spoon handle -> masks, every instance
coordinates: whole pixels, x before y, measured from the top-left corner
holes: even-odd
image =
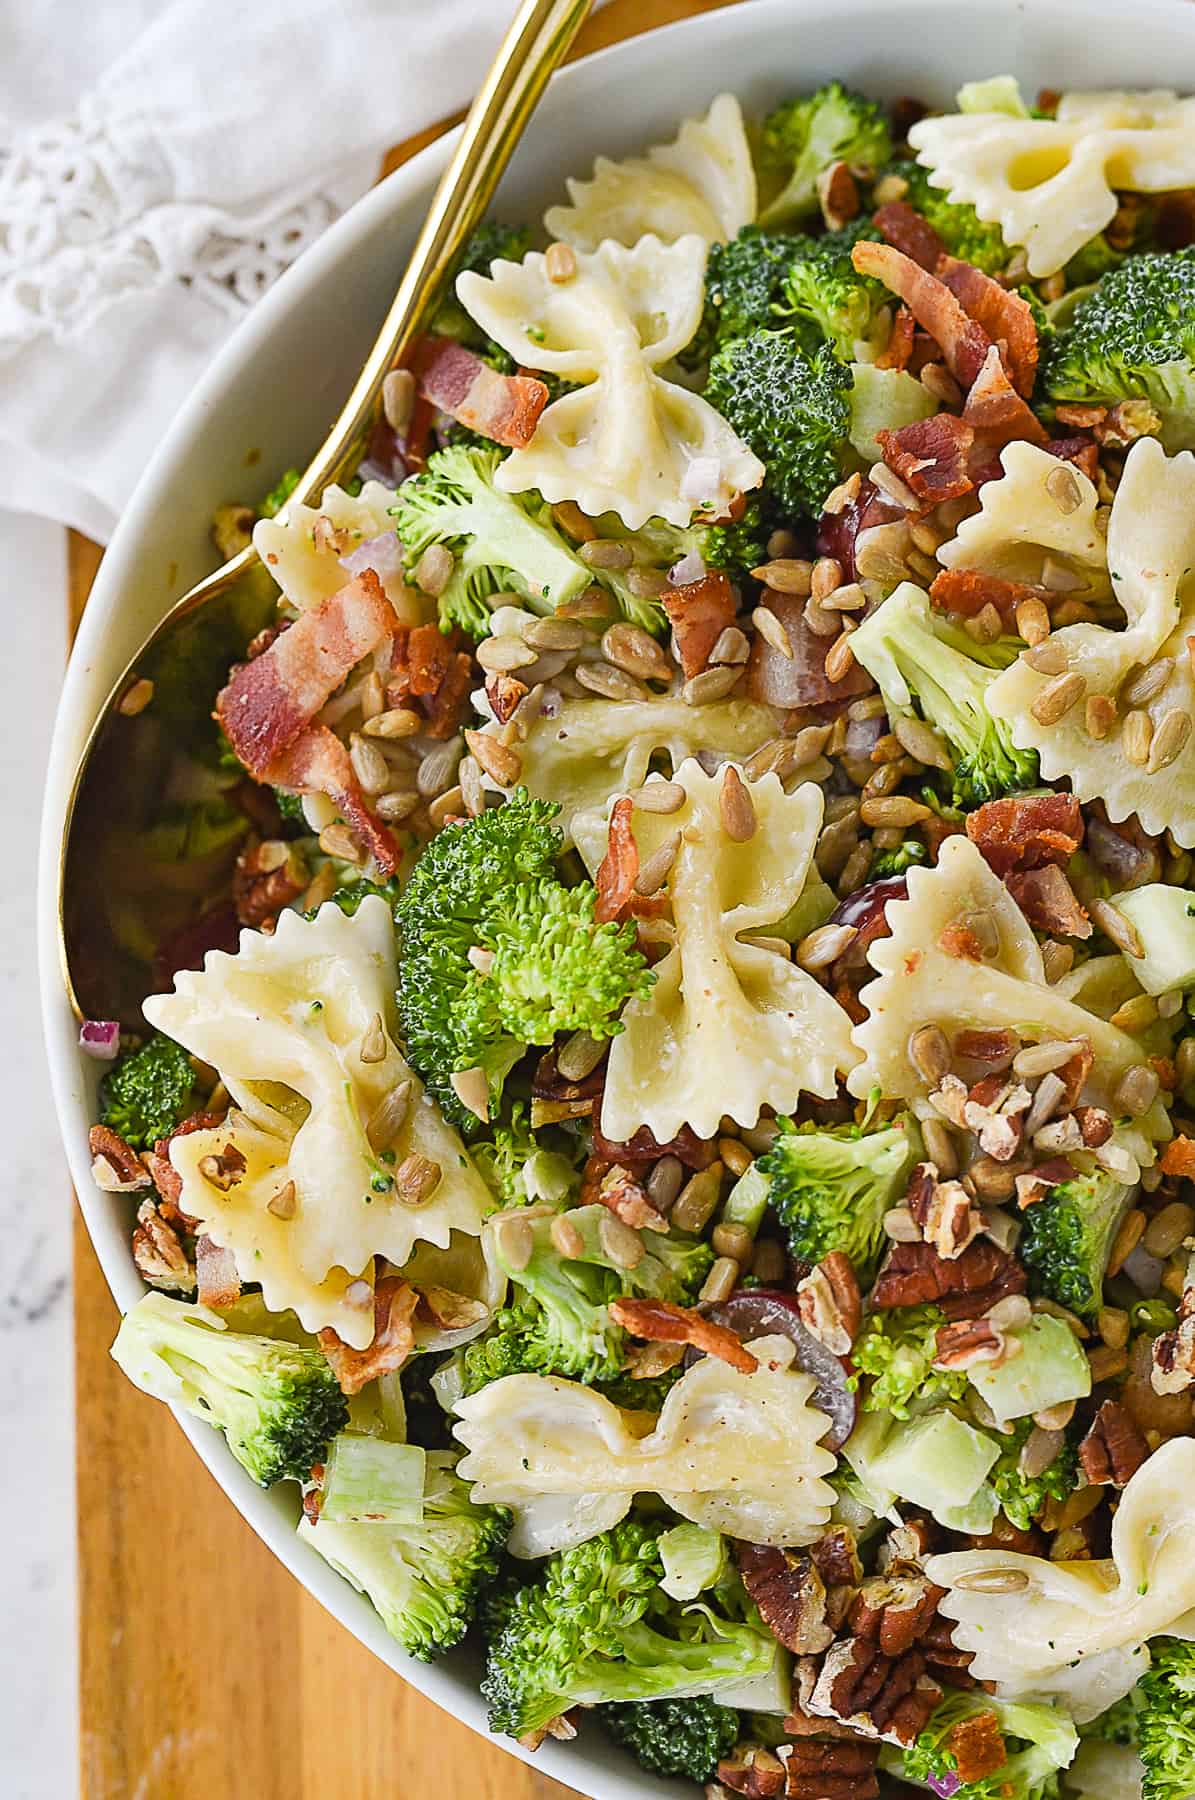
[[[438,292],[455,257],[484,216],[498,182],[554,70],[558,67],[590,8],[591,0],[523,0],[466,118],[458,144],[439,183],[404,274],[377,339],[329,436],[301,477],[295,496],[301,501],[315,500],[326,486],[352,472],[374,422],[378,394],[387,371],[400,362],[426,317],[428,296]]]

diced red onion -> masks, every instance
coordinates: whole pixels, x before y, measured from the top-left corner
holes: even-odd
[[[120,1041],[120,1027],[118,1021],[103,1021],[85,1020],[80,1027],[79,1044],[83,1052],[97,1060],[106,1061],[114,1060],[119,1053]]]
[[[1152,1298],[1159,1293],[1165,1268],[1164,1261],[1153,1255],[1139,1243],[1124,1262],[1121,1271],[1143,1297]]]
[[[927,1783],[932,1792],[946,1800],[957,1793],[962,1784],[958,1775],[950,1770],[940,1775],[927,1774]]]
[[[868,759],[876,745],[887,729],[886,717],[882,714],[877,717],[848,721],[843,750],[843,755],[850,759],[859,760]]]
[[[351,551],[337,559],[342,567],[354,577],[368,569],[376,573],[389,599],[396,605],[401,597],[403,588],[403,558],[402,547],[395,531],[388,531],[363,542]]]
[[[698,552],[690,551],[669,570],[669,580],[673,586],[682,586],[702,580],[706,573],[706,567]]]

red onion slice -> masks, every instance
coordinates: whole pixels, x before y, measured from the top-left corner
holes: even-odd
[[[118,1021],[103,1021],[85,1020],[80,1027],[79,1044],[84,1053],[97,1060],[106,1061],[114,1060],[119,1052],[120,1026]]]

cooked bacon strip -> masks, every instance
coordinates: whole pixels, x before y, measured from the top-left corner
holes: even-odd
[[[525,447],[531,439],[550,396],[546,384],[535,376],[500,374],[454,338],[430,337],[423,339],[416,354],[416,375],[420,394],[442,412],[494,442],[514,449]]]
[[[1005,579],[982,570],[954,568],[940,571],[934,578],[929,590],[931,604],[935,609],[965,617],[976,617],[989,603],[996,607],[1006,625],[1013,623],[1017,606],[1024,600],[1041,597],[1041,590],[1024,583]]]
[[[945,247],[939,235],[926,218],[905,201],[895,201],[879,207],[874,214],[874,224],[888,244],[894,247],[931,273],[936,271],[939,261],[945,254]]]
[[[595,918],[598,924],[627,918],[640,864],[638,849],[632,828],[633,801],[627,795],[615,800],[610,819],[607,850],[596,876]]]
[[[891,245],[861,240],[852,249],[852,262],[858,273],[875,277],[907,304],[917,320],[939,345],[949,370],[965,388],[970,388],[992,344],[983,328],[970,317],[947,287],[910,257]]]
[[[345,821],[359,836],[385,875],[396,872],[401,853],[391,831],[371,812],[352,767],[348,749],[326,725],[312,725],[262,774],[271,784],[301,793],[323,793],[333,800]]]
[[[367,569],[283,631],[263,654],[237,668],[216,701],[216,715],[240,761],[260,780],[281,753],[293,744],[358,662],[394,634],[398,620],[375,572]]]
[[[747,1350],[735,1333],[692,1310],[655,1299],[619,1299],[610,1303],[608,1310],[611,1318],[631,1335],[652,1341],[690,1344],[724,1361],[741,1373],[752,1374],[758,1369],[758,1359]]]
[[[374,1294],[374,1314],[375,1330],[372,1342],[365,1350],[357,1350],[345,1344],[333,1328],[323,1328],[318,1334],[318,1342],[344,1393],[350,1396],[357,1393],[376,1377],[402,1367],[415,1346],[412,1320],[419,1298],[418,1291],[397,1277],[387,1277],[376,1283]]]
[[[1050,454],[1062,460],[1066,460],[1077,466],[1094,482],[1097,478],[1099,462],[1099,447],[1095,440],[1084,435],[1073,435],[1068,437],[1048,440],[1043,447]]]
[[[728,577],[720,571],[710,571],[696,581],[664,588],[661,598],[673,630],[684,675],[689,678],[705,669],[710,654],[722,631],[734,622],[736,610],[735,599]]]
[[[870,679],[859,664],[853,664],[841,681],[831,682],[825,674],[826,654],[833,640],[813,633],[804,616],[805,602],[795,595],[766,590],[759,603],[775,614],[785,629],[794,655],[787,657],[757,631],[753,638],[745,686],[750,698],[781,709],[815,706],[850,700],[871,687]]]
[[[983,329],[990,341],[1002,347],[1002,356],[1016,391],[1026,398],[1033,392],[1039,353],[1037,330],[1031,308],[1021,295],[1004,287],[972,265],[944,255],[936,268],[936,275],[955,297],[968,315]]]
[[[1043,867],[1012,872],[1007,878],[1008,889],[1032,926],[1056,935],[1087,940],[1092,934],[1092,925],[1065,872],[1054,863]]]
[[[199,1234],[195,1244],[195,1262],[198,1285],[197,1297],[200,1304],[220,1309],[232,1306],[240,1297],[242,1286],[234,1258],[231,1251],[217,1247],[206,1234]]]
[[[1083,843],[1084,823],[1079,802],[1072,793],[1050,792],[1046,794],[1007,796],[985,803],[967,816],[966,830],[995,874],[1003,878],[1014,870],[1036,869],[1049,864],[1064,865]]]
[[[884,461],[906,484],[917,497],[931,506],[946,500],[962,497],[971,491],[973,484],[968,468],[968,458],[974,442],[974,434],[970,426],[953,414],[943,412],[892,431],[883,429],[876,434],[882,449]]]
[[[964,405],[963,418],[983,441],[985,450],[994,451],[1014,440],[1026,440],[1041,447],[1049,436],[1026,402],[1016,391],[1006,372],[997,347],[993,344],[971,386]]]
[[[913,315],[907,306],[902,305],[896,310],[888,343],[883,351],[875,359],[875,367],[900,371],[906,370],[913,351],[916,323]]]
[[[473,682],[473,662],[460,632],[442,633],[436,624],[426,624],[410,630],[403,628],[396,633],[386,687],[386,700],[389,707],[408,707],[423,713],[428,722],[426,736],[445,740],[457,731]]]
[[[976,1783],[994,1774],[1007,1763],[1007,1752],[997,1715],[993,1712],[978,1714],[955,1725],[949,1735],[948,1741],[959,1779],[964,1784]]]

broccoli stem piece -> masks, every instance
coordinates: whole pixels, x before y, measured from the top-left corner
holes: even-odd
[[[149,1149],[160,1139],[168,1136],[192,1110],[195,1093],[195,1074],[188,1053],[175,1041],[157,1031],[139,1049],[123,1053],[100,1084],[100,1119],[134,1149]]]
[[[975,644],[965,650],[958,638],[950,639],[936,630],[926,594],[911,583],[902,583],[851,637],[855,659],[873,676],[880,688],[890,716],[923,717],[945,737],[956,759],[951,797],[955,806],[971,807],[1008,792],[1035,785],[1039,777],[1036,753],[1016,749],[1005,725],[989,714],[985,695],[998,669],[978,659]],[[987,649],[993,664],[1000,660],[999,646]]]
[[[1099,1169],[1060,1184],[1025,1213],[1017,1252],[1029,1274],[1031,1288],[1084,1318],[1094,1318],[1103,1304],[1103,1283],[1111,1246],[1132,1198],[1132,1190]]]
[[[475,1613],[483,1588],[497,1576],[499,1559],[509,1527],[509,1516],[500,1508],[473,1504],[467,1486],[455,1475],[455,1455],[434,1451],[428,1454],[421,1520],[401,1524],[313,1522],[303,1519],[298,1534],[359,1591],[367,1595],[391,1636],[412,1656],[429,1662],[462,1639]]]
[[[262,1487],[286,1478],[306,1481],[314,1464],[323,1460],[328,1442],[348,1420],[348,1407],[329,1364],[317,1348],[231,1330],[211,1311],[150,1292],[124,1316],[111,1355],[136,1386],[155,1397],[180,1406],[223,1431],[233,1455]]]
[[[874,1132],[858,1124],[821,1130],[783,1121],[781,1133],[756,1165],[768,1180],[770,1203],[787,1232],[791,1254],[815,1265],[834,1250],[847,1254],[860,1282],[866,1286],[874,1276],[886,1243],[882,1218],[902,1192],[917,1153],[907,1118],[903,1118]]]

